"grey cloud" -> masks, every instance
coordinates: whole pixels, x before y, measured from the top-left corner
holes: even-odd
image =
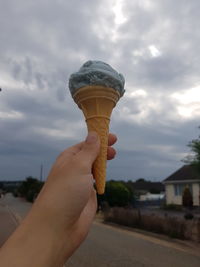
[[[125,123],[121,123],[112,127],[112,131],[118,133],[118,143],[116,147],[118,151],[116,159],[108,164],[108,178],[123,179],[129,180],[130,179],[134,180],[140,177],[149,178],[157,180],[161,180],[165,178],[181,166],[183,165],[182,159],[185,157],[181,156],[190,152],[187,146],[188,142],[194,138],[196,138],[198,134],[198,129],[193,126],[198,125],[198,121],[191,121],[187,123],[177,123],[176,125],[172,125],[170,135],[169,132],[169,127],[163,127],[162,131],[154,124],[147,127],[141,125],[133,127]],[[171,147],[170,153],[166,152],[165,147]],[[160,147],[160,149],[156,149]]]
[[[36,73],[35,75],[36,83],[38,88],[43,89],[45,86],[45,82],[42,74],[40,73]]]
[[[12,74],[14,78],[14,79],[18,80],[20,76],[20,74],[22,70],[21,69],[21,65],[16,62],[13,62],[12,65]]]
[[[157,3],[152,2],[153,8],[148,8],[144,7],[141,0],[140,4],[136,1],[124,1],[124,14],[128,21],[119,28],[119,49],[123,52],[119,60],[131,82],[137,85],[159,90],[161,86],[166,90],[172,91],[176,89],[181,90],[190,87],[199,80],[198,76],[199,68],[200,59],[198,51],[198,46],[200,39],[197,29],[199,24],[199,16],[197,11],[199,8],[198,0],[191,3],[187,1],[164,1]],[[139,50],[147,50],[148,46],[153,44],[161,50],[161,56],[157,58],[152,58],[146,55],[142,56],[133,56],[132,52]],[[133,65],[132,63],[135,57],[139,63]]]
[[[155,154],[149,153],[146,151],[141,152],[137,151],[118,151],[116,159],[108,164],[108,171],[107,175],[108,179],[125,180],[135,180],[142,177],[143,178],[161,181],[163,180],[182,165],[182,162],[176,161],[169,159],[167,161],[165,156],[159,155],[155,156]]]
[[[4,51],[15,52],[25,55],[37,54],[37,57],[44,57],[53,64],[52,59],[59,55],[57,49],[63,52],[63,58],[70,59],[70,53],[89,53],[93,52],[93,54],[99,53],[98,38],[93,29],[93,23],[98,17],[98,6],[100,5],[100,1],[89,1],[67,1],[57,2],[53,1],[43,2],[38,1],[30,2],[30,6],[24,1],[21,2],[16,9],[11,0],[3,3],[2,9],[4,12],[1,17],[1,25],[6,25],[6,31],[7,30],[2,37],[2,43]],[[8,34],[9,32],[9,46],[7,45],[8,41]],[[72,57],[70,63],[75,62]],[[90,10],[94,10],[91,13]],[[77,6],[80,8],[75,8]]]
[[[177,114],[176,105],[170,98],[171,93],[190,88],[199,82],[200,61],[199,48],[200,37],[199,32],[199,1],[176,1],[168,0],[153,2],[153,8],[148,8],[143,6],[142,2],[126,0],[122,11],[127,20],[124,24],[117,26],[116,39],[112,39],[115,30],[114,16],[106,1],[79,0],[71,1],[29,1],[21,0],[16,3],[8,0],[1,3],[0,20],[1,41],[0,54],[0,77],[5,84],[0,96],[0,112],[19,112],[23,118],[6,117],[0,120],[1,139],[0,144],[0,177],[11,179],[20,178],[30,175],[38,175],[40,165],[43,161],[47,173],[58,152],[68,146],[81,140],[85,135],[86,129],[81,112],[71,98],[68,89],[68,79],[70,74],[78,69],[83,62],[89,59],[98,59],[108,62],[125,75],[128,93],[142,88],[147,91],[146,106],[149,100],[160,103],[160,107],[149,108],[148,116],[139,122],[120,117],[121,110],[125,107],[129,108],[131,114],[136,117],[140,116],[145,106],[145,98],[136,97],[132,98],[125,97],[120,101],[115,110],[111,122],[111,130],[118,135],[119,140],[116,146],[118,150],[118,157],[108,165],[108,178],[125,179],[135,179],[139,177],[161,179],[168,175],[182,164],[179,157],[188,151],[186,144],[198,135],[197,127],[199,123],[198,116],[189,120],[180,119]],[[72,137],[63,136],[51,135],[46,131],[54,130],[62,133],[66,130],[73,133]],[[160,52],[160,56],[152,58],[148,46],[155,45]],[[170,148],[168,153],[164,153],[166,148]],[[138,51],[142,55],[133,54]]]

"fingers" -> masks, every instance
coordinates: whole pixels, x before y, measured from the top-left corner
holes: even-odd
[[[116,154],[116,150],[113,148],[111,146],[116,143],[117,139],[117,136],[111,133],[109,133],[108,139],[108,143],[107,156],[107,160],[112,160],[115,156]]]
[[[93,163],[95,160],[99,152],[100,146],[100,140],[96,132],[89,132],[85,142],[83,142],[81,149],[75,156],[78,162],[82,162],[83,164],[84,165],[88,165],[84,167],[86,167],[91,168]]]
[[[107,160],[111,160],[115,158],[116,154],[116,150],[114,148],[110,147],[108,147],[107,152]]]
[[[85,142],[82,142],[77,144],[73,146],[72,146],[65,150],[58,156],[57,160],[63,159],[64,160],[68,158],[69,157],[75,156],[77,154],[84,148],[85,148],[84,153],[86,152],[86,149],[90,155],[90,152],[88,151],[92,151],[95,152],[91,154],[91,160],[93,163],[93,159],[97,157],[98,151],[96,154],[96,150],[92,150],[92,147],[94,146],[84,146]],[[113,148],[111,146],[116,143],[117,139],[116,135],[109,133],[108,140],[108,146],[107,159],[110,160],[114,158],[116,154],[116,150]],[[94,133],[95,136],[98,136],[96,135],[98,134]],[[83,153],[80,154],[83,155]]]
[[[117,139],[117,136],[111,133],[109,133],[108,140],[108,146],[111,146],[116,143]]]

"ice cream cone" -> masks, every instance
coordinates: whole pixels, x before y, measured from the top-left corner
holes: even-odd
[[[93,131],[97,132],[100,138],[101,145],[99,154],[93,166],[93,173],[96,183],[97,194],[103,194],[105,190],[106,172],[107,153],[109,128],[110,118],[112,111],[120,97],[120,93],[112,88],[110,88],[98,85],[89,85],[79,89],[73,96],[74,101],[76,102],[79,107],[83,112],[87,124],[88,132]]]

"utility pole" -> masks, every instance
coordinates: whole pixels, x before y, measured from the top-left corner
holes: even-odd
[[[43,177],[43,164],[41,164],[40,171],[40,181],[42,181]]]

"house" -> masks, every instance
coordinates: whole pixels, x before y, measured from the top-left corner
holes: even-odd
[[[134,193],[134,194],[138,196],[143,195],[149,192],[153,194],[158,194],[162,192],[164,192],[165,188],[162,182],[154,182],[146,180],[142,178],[140,178],[134,182],[130,181],[126,182],[126,185],[130,188],[131,188]]]
[[[174,173],[164,180],[163,182],[165,186],[166,198],[166,202],[167,204],[171,204],[182,205],[182,197],[185,187],[188,187],[193,197],[193,205],[196,206],[200,206],[200,174],[196,169],[196,168],[190,165],[185,165],[179,169]]]
[[[148,201],[163,200],[165,198],[165,194],[164,193],[156,194],[152,194],[148,192],[146,194],[140,195],[139,200],[140,201]]]

